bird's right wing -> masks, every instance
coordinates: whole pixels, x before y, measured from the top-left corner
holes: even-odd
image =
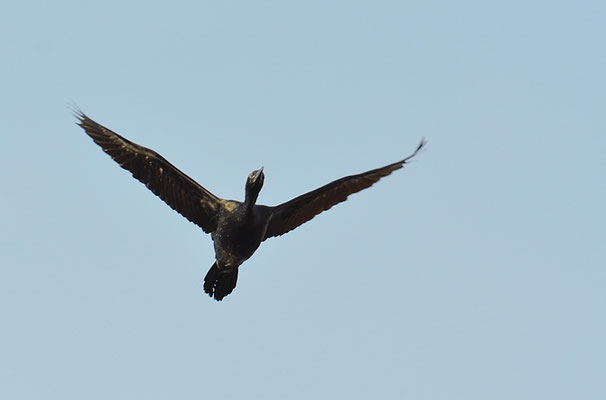
[[[214,231],[217,226],[217,216],[222,200],[214,195],[178,169],[157,153],[152,150],[134,143],[92,120],[82,112],[77,111],[75,115],[79,120],[79,124],[95,142],[123,168],[131,172],[133,176],[144,184],[167,204],[190,221],[198,225],[207,233]]]
[[[317,215],[337,204],[346,200],[348,196],[371,186],[382,178],[403,167],[410,159],[416,155],[426,142],[422,140],[413,154],[398,162],[359,174],[345,177],[334,181],[328,184],[275,207],[270,207],[272,214],[264,240],[271,237],[281,235],[290,231],[310,220]]]

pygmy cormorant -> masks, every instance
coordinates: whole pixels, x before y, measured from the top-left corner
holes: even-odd
[[[219,301],[232,292],[236,285],[239,266],[250,257],[265,239],[289,232],[322,212],[347,199],[349,195],[369,187],[382,178],[403,167],[425,144],[424,139],[411,155],[397,162],[359,174],[342,178],[274,207],[257,205],[256,201],[264,180],[263,168],[254,171],[247,177],[244,202],[220,199],[178,169],[156,152],[132,142],[92,120],[80,111],[76,111],[77,122],[95,142],[123,168],[131,172],[133,176],[144,184],[172,208],[213,236],[216,260],[205,277],[204,288],[205,292]]]

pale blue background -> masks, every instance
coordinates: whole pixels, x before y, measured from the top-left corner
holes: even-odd
[[[417,2],[303,1],[128,2],[22,1],[0,6],[1,253],[0,258],[0,398],[5,399],[542,399],[606,399],[606,230],[606,50],[606,4],[602,1]],[[424,135],[430,144],[414,163],[288,235],[267,241],[242,269],[237,290],[220,304],[202,293],[202,279],[214,258],[210,237],[170,209],[106,156],[75,124],[71,102],[102,123],[161,154],[219,196],[242,199],[246,174],[264,164],[267,178],[259,201],[273,205],[339,177],[390,163],[409,154]]]

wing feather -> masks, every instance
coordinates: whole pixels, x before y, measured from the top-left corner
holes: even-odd
[[[368,188],[384,177],[399,169],[419,152],[426,142],[422,140],[413,154],[398,162],[359,174],[345,177],[334,181],[317,189],[304,194],[277,206],[271,208],[272,216],[264,239],[284,234],[294,229],[337,204],[343,202],[352,194]]]
[[[222,200],[204,188],[169,162],[159,154],[152,150],[130,141],[96,122],[78,110],[74,115],[79,119],[78,123],[93,140],[106,153],[123,168],[131,172],[133,176],[144,184],[167,204],[190,221],[201,227],[207,233],[214,231],[217,225],[217,214]]]

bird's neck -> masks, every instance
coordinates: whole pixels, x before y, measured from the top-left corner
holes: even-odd
[[[251,210],[254,206],[258,197],[259,191],[254,190],[253,188],[248,188],[247,186],[245,194],[245,204],[247,211]]]

